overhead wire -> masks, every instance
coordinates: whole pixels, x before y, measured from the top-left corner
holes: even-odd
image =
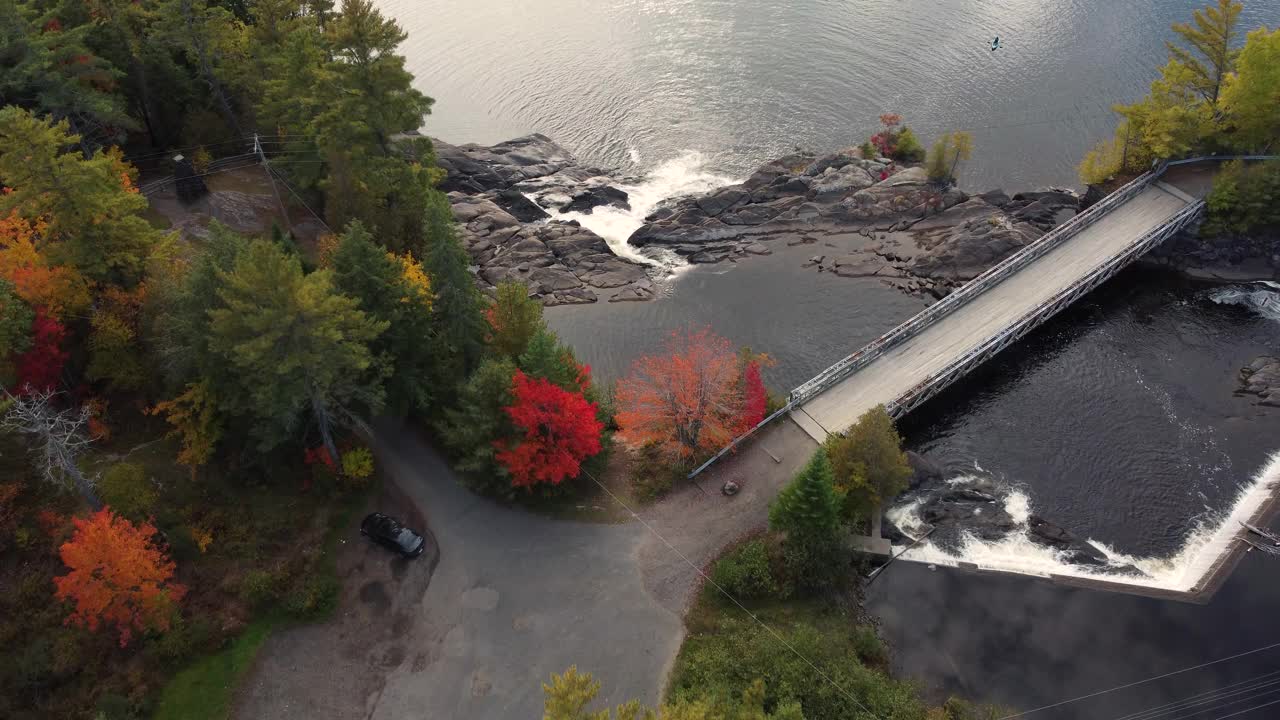
[[[1113,720],[1152,720],[1166,714],[1209,702],[1212,702],[1246,692],[1251,692],[1260,688],[1280,683],[1280,678],[1274,677],[1280,674],[1280,670],[1275,670],[1256,677],[1197,694],[1180,700],[1128,714]],[[1224,692],[1243,685],[1249,685],[1244,689],[1229,693]],[[1273,678],[1264,682],[1259,682],[1267,678]]]
[[[1213,720],[1223,720],[1266,707],[1275,704],[1280,703],[1280,700],[1274,700],[1269,702],[1258,705],[1239,711],[1220,716],[1219,716]]]
[[[1002,717],[998,720],[1010,720],[1046,710],[1111,693],[1116,691],[1133,687],[1182,674],[1279,647],[1280,641],[1227,657],[1155,676],[1087,694]]]

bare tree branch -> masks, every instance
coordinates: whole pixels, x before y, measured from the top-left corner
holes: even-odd
[[[0,418],[0,429],[22,434],[29,437],[35,469],[41,472],[46,480],[65,489],[78,491],[94,510],[101,509],[101,503],[95,491],[96,478],[85,475],[78,466],[77,460],[92,442],[85,431],[92,413],[88,407],[56,409],[53,401],[60,394],[52,390],[36,391],[28,386],[26,394],[15,396],[4,390],[4,399],[9,407]]]

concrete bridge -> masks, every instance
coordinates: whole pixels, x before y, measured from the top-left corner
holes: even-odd
[[[794,424],[817,445],[830,434],[843,432],[868,410],[883,403],[894,418],[906,414],[1197,219],[1204,212],[1205,199],[1220,157],[1161,163],[892,330],[839,361],[792,391],[785,407],[736,440],[689,475],[696,476],[767,425],[778,422]],[[1241,159],[1266,159],[1249,155]]]

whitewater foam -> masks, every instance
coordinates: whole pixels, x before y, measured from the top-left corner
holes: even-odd
[[[660,248],[648,248],[642,251],[628,244],[629,237],[644,224],[644,218],[656,209],[661,202],[673,198],[702,193],[737,182],[733,178],[716,173],[708,169],[708,158],[700,152],[687,151],[679,156],[660,163],[637,184],[621,184],[617,186],[628,193],[630,210],[607,206],[596,207],[591,213],[571,212],[557,216],[562,220],[574,220],[602,237],[617,255],[653,266],[674,268],[686,264],[675,254]]]
[[[1209,298],[1215,303],[1235,305],[1246,307],[1271,320],[1280,320],[1280,283],[1268,281],[1263,281],[1247,285],[1226,287],[1214,291],[1209,294]]]
[[[967,532],[963,534],[956,552],[950,552],[927,541],[903,552],[901,559],[946,566],[971,563],[982,569],[1044,577],[1066,576],[1180,592],[1195,591],[1224,555],[1231,550],[1243,522],[1250,522],[1280,488],[1280,452],[1276,452],[1249,483],[1241,488],[1229,511],[1204,517],[1195,524],[1179,551],[1168,557],[1136,557],[1119,552],[1103,543],[1088,539],[1108,560],[1107,566],[1099,568],[1076,565],[1065,561],[1063,553],[1031,541],[1024,531],[1032,509],[1028,496],[1020,490],[1012,490],[1004,497],[1005,509],[1020,527],[1000,541],[984,541]],[[918,537],[928,529],[917,513],[924,499],[916,498],[888,511],[888,518],[906,534]],[[1142,575],[1123,572],[1126,567],[1138,568]]]

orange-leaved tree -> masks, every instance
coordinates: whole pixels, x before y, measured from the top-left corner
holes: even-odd
[[[75,530],[71,540],[61,546],[60,557],[71,573],[55,578],[56,598],[73,601],[75,606],[66,622],[96,630],[103,624],[116,626],[121,647],[128,644],[134,631],[165,630],[169,628],[177,603],[186,594],[185,586],[170,582],[175,565],[152,541],[157,529],[148,523],[135,525],[105,508],[84,519],[74,518]]]
[[[615,417],[621,440],[635,446],[656,443],[664,456],[671,460],[685,461],[702,456],[719,449],[759,420],[760,409],[757,402],[748,402],[747,388],[756,384],[744,382],[743,372],[752,364],[733,351],[729,342],[706,329],[690,329],[675,332],[668,338],[663,356],[644,356],[635,362],[629,375],[618,382],[615,397],[618,410]]]

